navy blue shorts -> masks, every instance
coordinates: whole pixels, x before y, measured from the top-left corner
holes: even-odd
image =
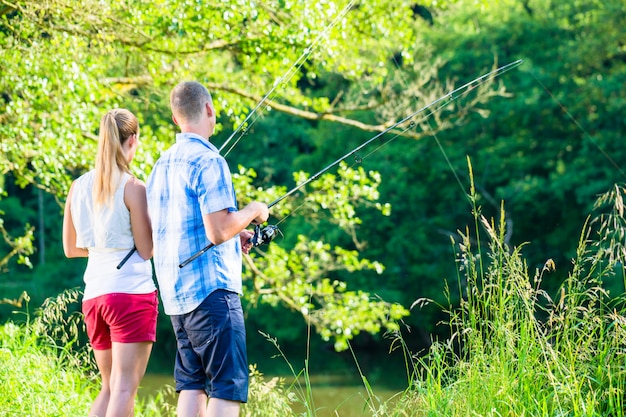
[[[170,316],[177,341],[177,352],[174,373],[177,393],[183,390],[204,390],[209,397],[234,401],[247,402],[248,392],[248,368],[246,348],[246,336],[241,302],[238,294],[224,290],[217,290],[212,293],[191,313]]]

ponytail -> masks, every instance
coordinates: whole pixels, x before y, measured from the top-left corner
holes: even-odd
[[[129,163],[123,151],[122,146],[133,134],[138,134],[138,122],[136,117],[129,110],[123,109],[115,109],[106,113],[101,120],[99,134],[99,141],[95,167],[95,178],[93,192],[93,197],[96,207],[111,203],[114,194],[120,182],[123,173],[130,173]]]

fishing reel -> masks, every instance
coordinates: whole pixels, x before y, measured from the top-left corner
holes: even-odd
[[[263,228],[262,229],[260,225],[256,225],[254,235],[250,239],[250,241],[254,247],[259,246],[263,244],[268,244],[275,238],[277,234],[281,233],[277,225],[269,225]]]

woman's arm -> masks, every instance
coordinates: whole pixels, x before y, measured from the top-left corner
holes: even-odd
[[[74,184],[72,182],[66,201],[64,211],[62,235],[62,240],[65,256],[69,258],[82,257],[88,257],[88,250],[85,248],[76,248],[76,231],[73,222],[71,212],[71,200]]]
[[[145,183],[133,177],[125,184],[124,197],[124,201],[130,212],[131,228],[137,252],[145,260],[152,258],[153,252],[152,229],[148,211],[146,193]]]

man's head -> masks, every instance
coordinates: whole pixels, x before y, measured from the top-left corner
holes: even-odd
[[[193,81],[186,81],[178,84],[172,91],[170,97],[170,105],[174,122],[183,130],[190,131],[201,134],[206,137],[210,137],[213,133],[216,121],[215,111],[209,91],[200,83]]]

